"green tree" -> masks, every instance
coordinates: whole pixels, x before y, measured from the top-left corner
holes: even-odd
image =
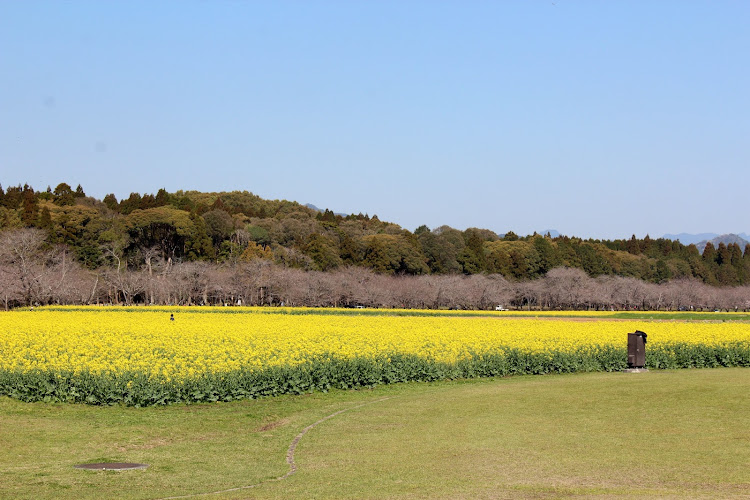
[[[743,263],[743,254],[739,244],[735,243],[729,244],[730,256],[730,263],[734,271],[736,278],[736,284],[741,285],[746,284],[747,276]]]
[[[74,193],[71,187],[66,183],[61,183],[57,185],[53,192],[53,201],[56,205],[63,206],[67,206],[75,204],[75,198]]]
[[[155,200],[155,205],[157,207],[166,205],[170,203],[171,197],[164,188],[160,188],[157,193]]]
[[[731,250],[725,243],[720,242],[717,249],[715,259],[717,267],[716,270],[716,278],[719,284],[723,286],[735,285],[738,284],[737,269],[732,265]]]
[[[311,258],[317,270],[326,271],[338,268],[343,264],[334,243],[320,234],[314,233],[309,236],[308,241],[304,248],[304,253]]]
[[[657,283],[662,283],[668,281],[672,277],[672,273],[667,264],[663,259],[659,259],[656,264],[654,280]]]
[[[634,234],[630,238],[625,244],[625,250],[629,253],[635,255],[641,255],[641,246],[638,240]]]
[[[425,233],[431,233],[431,231],[428,226],[424,225],[420,225],[414,232],[414,234],[418,236]]]
[[[118,202],[117,199],[114,194],[110,193],[111,194],[108,194],[104,197],[103,202],[110,210],[117,211],[119,210]]]
[[[376,234],[363,237],[365,250],[363,264],[379,273],[400,274],[422,274],[428,271],[423,255],[402,236],[386,234]]]
[[[122,200],[119,204],[119,210],[122,214],[127,215],[131,214],[134,211],[143,209],[142,205],[141,207],[142,198],[140,194],[135,192],[130,194],[129,198]]]
[[[532,273],[535,275],[544,275],[550,270],[560,265],[561,260],[557,254],[556,249],[547,237],[538,237],[540,236],[534,238],[533,243],[535,249],[539,257],[537,270]]]
[[[603,257],[602,253],[598,251],[598,247],[591,244],[582,242],[578,246],[576,250],[581,262],[581,267],[589,276],[597,276],[611,273],[611,268],[608,261]]]
[[[212,239],[213,244],[217,247],[232,234],[235,228],[234,219],[226,211],[219,209],[214,209],[202,215],[205,222],[207,235]]]
[[[206,227],[202,218],[196,214],[190,213],[167,206],[142,210],[135,210],[127,216],[125,226],[131,240],[130,250],[138,248],[145,249],[155,247],[159,250],[162,257],[166,260],[184,256],[191,260],[213,256],[214,252],[212,243],[206,232]]]
[[[457,261],[461,266],[463,274],[478,274],[486,271],[486,257],[484,249],[484,241],[479,232],[475,230],[467,229],[464,234],[466,244],[463,250],[458,256]]]
[[[649,254],[652,248],[653,243],[648,233],[640,243],[640,247],[641,253],[645,254]]]
[[[429,231],[427,232],[420,232],[417,237],[422,252],[425,257],[427,265],[432,273],[439,274],[457,273],[463,270],[457,259],[458,255],[456,246],[449,241],[443,234],[439,234]]]
[[[52,222],[50,210],[47,206],[43,206],[41,210],[39,219],[38,223],[38,227],[41,229],[50,230],[52,227]]]
[[[519,248],[513,248],[509,254],[509,269],[511,277],[520,280],[528,279],[530,275],[525,253]]]
[[[188,235],[185,242],[185,253],[188,258],[192,260],[201,259],[210,259],[215,256],[215,252],[211,239],[208,235],[205,223],[202,217],[193,212],[188,215],[193,224],[193,229]],[[164,209],[168,207],[159,207],[153,210]]]
[[[704,248],[702,255],[703,260],[707,265],[711,265],[715,264],[716,260],[716,253],[714,245],[709,241]]]
[[[254,225],[245,226],[251,240],[265,248],[271,243],[271,239],[268,230],[262,227]]]
[[[35,225],[38,217],[38,205],[37,198],[33,190],[25,190],[23,196],[21,219],[23,224],[28,227]]]
[[[724,264],[729,264],[731,259],[730,251],[727,246],[724,242],[719,242],[716,252],[715,259],[716,264],[720,266]]]
[[[18,186],[12,186],[7,188],[4,196],[2,202],[3,206],[9,209],[14,210],[18,208],[22,201],[23,197],[23,191],[20,185]]]

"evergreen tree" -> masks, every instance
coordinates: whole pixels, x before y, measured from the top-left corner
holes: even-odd
[[[640,253],[646,254],[650,254],[649,253],[652,247],[652,241],[649,236],[648,233],[640,243]]]
[[[108,194],[104,197],[103,202],[109,209],[115,211],[119,211],[118,201],[113,193],[109,193],[111,194]]]
[[[123,200],[119,203],[119,211],[124,215],[130,215],[133,211],[141,208],[141,194],[133,192],[127,199]]]
[[[533,240],[534,248],[538,254],[539,260],[538,271],[534,274],[543,275],[547,273],[547,272],[560,264],[560,259],[556,252],[555,248],[548,238],[537,237]]]
[[[732,265],[730,248],[722,242],[720,242],[716,254],[716,264],[718,267],[716,271],[716,277],[719,284],[723,286],[734,285],[738,284],[737,270]]]
[[[730,257],[730,263],[736,277],[736,284],[743,285],[746,283],[747,277],[744,266],[742,251],[738,243],[733,243],[729,245]]]
[[[500,274],[506,277],[513,277],[511,270],[511,263],[509,255],[506,253],[497,249],[493,249],[489,254],[487,258],[487,272],[495,274]]]
[[[356,240],[346,233],[342,232],[340,235],[339,252],[339,256],[344,264],[357,265],[362,261],[362,249]]]
[[[155,198],[155,206],[160,207],[158,206],[163,206],[169,204],[170,198],[169,194],[168,194],[164,188],[160,188],[162,189],[159,189]]]
[[[525,255],[520,249],[514,248],[509,255],[509,270],[512,277],[518,280],[523,280],[529,278],[528,268]]]
[[[464,274],[477,274],[486,271],[486,257],[484,251],[484,243],[477,231],[467,230],[465,234],[466,240],[466,245],[458,258],[458,262],[461,264]]]
[[[731,256],[728,248],[726,244],[722,242],[719,242],[715,257],[716,264],[720,266],[725,264],[729,264],[731,260]]]
[[[139,206],[140,209],[144,209],[155,208],[156,206],[156,202],[155,197],[151,194],[144,194],[142,198],[141,199]]]
[[[341,259],[331,243],[324,236],[314,233],[309,236],[307,244],[305,246],[304,251],[312,260],[318,270],[323,271],[331,270],[339,267],[342,263]]]
[[[672,277],[672,273],[667,264],[663,259],[659,259],[656,264],[655,274],[654,278],[654,282],[658,283],[662,283],[668,281]]]
[[[424,225],[420,225],[414,232],[414,234],[418,236],[425,233],[430,233],[431,231],[428,226]]]
[[[707,242],[702,255],[703,260],[707,265],[712,266],[716,263],[716,253],[714,245],[710,241]]]
[[[24,225],[28,227],[32,226],[37,222],[38,204],[37,199],[33,191],[34,190],[25,190],[23,196],[21,219]]]
[[[39,200],[52,201],[54,197],[51,187],[50,188],[49,184],[44,192],[39,192],[38,191],[37,196]]]
[[[38,227],[42,229],[49,230],[52,228],[52,222],[51,215],[50,211],[46,205],[41,209],[38,225]]]
[[[75,198],[74,193],[71,187],[66,183],[61,183],[53,190],[53,201],[56,205],[63,206],[69,206],[75,204]]]
[[[224,203],[221,198],[222,197],[217,197],[217,198],[212,205],[211,204],[210,210],[220,210],[224,211],[228,213],[230,211],[229,210]]]
[[[23,192],[21,186],[12,186],[7,188],[4,197],[2,201],[2,206],[7,208],[13,210],[17,209],[21,203],[23,198]]]

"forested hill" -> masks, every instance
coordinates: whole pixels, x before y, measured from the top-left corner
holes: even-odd
[[[423,225],[412,232],[373,216],[360,214],[344,216],[328,211],[318,211],[295,202],[263,199],[247,191],[212,193],[187,191],[134,194],[120,201],[112,193],[99,200],[85,195],[83,188],[61,183],[55,188],[39,192],[27,185],[0,189],[0,229],[4,232],[22,228],[37,228],[43,232],[47,247],[67,246],[83,266],[91,269],[121,267],[140,269],[163,263],[203,260],[232,265],[261,258],[289,268],[326,271],[345,266],[360,266],[385,274],[500,274],[509,279],[520,281],[539,277],[556,267],[580,268],[591,276],[615,275],[657,282],[691,276],[711,285],[743,285],[750,281],[750,246],[708,244],[702,254],[697,247],[665,239],[586,240],[566,236],[532,235],[520,237],[510,231],[501,238],[491,230],[472,228],[462,231],[446,226],[430,229]],[[512,219],[497,222],[512,225]]]

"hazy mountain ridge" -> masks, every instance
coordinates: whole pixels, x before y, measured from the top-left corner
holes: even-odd
[[[555,238],[561,236],[560,232],[554,229],[547,229],[538,234],[543,234],[541,235],[545,236],[549,234],[551,238]]]
[[[711,240],[703,241],[696,244],[696,246],[702,254],[708,242],[710,241],[715,248],[721,243],[728,245],[737,243],[743,251],[745,247],[750,243],[747,239],[735,234],[724,234],[726,235],[721,235],[711,239]]]
[[[317,212],[324,212],[324,209],[321,209],[315,205],[310,203],[303,205],[308,208]],[[342,213],[338,213],[334,212],[334,215],[345,217],[350,214]]]
[[[727,244],[736,242],[742,247],[750,241],[750,235],[743,233],[729,233],[725,234],[711,233],[700,233],[696,234],[686,233],[678,234],[665,234],[662,238],[674,241],[678,241],[684,245],[694,244],[702,251],[708,241],[710,241],[716,246],[720,242]],[[731,237],[737,237],[742,241],[734,241]]]

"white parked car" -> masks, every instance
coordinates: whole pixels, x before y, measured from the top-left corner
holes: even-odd
[[[507,311],[509,310],[505,308],[501,305],[497,305],[495,309],[497,311]]]

